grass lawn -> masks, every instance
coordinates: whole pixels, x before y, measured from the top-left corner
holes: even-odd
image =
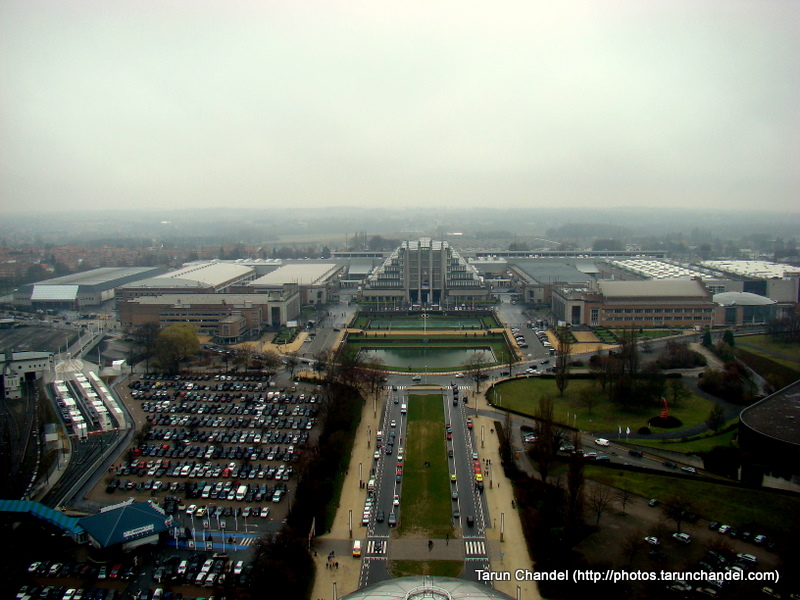
[[[730,447],[736,435],[736,430],[732,430],[724,433],[685,442],[673,442],[665,440],[645,440],[637,439],[633,441],[637,445],[647,446],[656,449],[664,449],[672,451],[688,453],[695,453],[709,451],[715,447],[719,446]]]
[[[787,495],[674,477],[625,471],[586,465],[584,474],[587,478],[629,491],[646,498],[656,498],[666,503],[671,496],[679,495],[691,499],[693,511],[702,517],[765,534],[772,537],[780,537],[788,525],[793,523],[792,517],[788,523],[777,515],[800,515],[800,498]]]
[[[460,561],[452,561],[437,560],[433,561],[390,561],[387,566],[388,570],[394,577],[417,576],[437,576],[458,578],[464,570],[464,562]]]
[[[408,422],[405,449],[404,470],[401,497],[399,534],[443,539],[447,535],[452,536],[450,485],[444,425],[443,399],[440,393],[427,395],[410,395],[408,405]],[[431,466],[424,466],[427,461]]]
[[[760,355],[773,361],[796,371],[800,371],[800,345],[796,344],[785,344],[772,341],[771,336],[765,335],[749,335],[745,336],[736,337],[735,341],[740,344],[749,351]],[[792,359],[777,356],[772,352],[795,357]]]
[[[548,396],[554,399],[555,418],[558,422],[575,426],[583,430],[594,431],[617,430],[619,426],[630,427],[632,431],[646,425],[649,418],[659,414],[661,407],[651,407],[637,411],[623,409],[607,400],[594,380],[571,380],[561,398],[554,379],[533,377],[502,382],[492,387],[486,394],[489,401],[499,407],[511,409],[527,415],[534,415],[539,399]],[[681,420],[685,427],[705,421],[713,405],[711,401],[693,395],[682,401],[678,407],[670,407],[670,414]],[[598,398],[590,408],[582,398],[581,390],[597,385],[597,390],[593,397]],[[660,428],[652,427],[652,432],[669,431]]]

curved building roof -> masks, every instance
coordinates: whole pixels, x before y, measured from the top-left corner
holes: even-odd
[[[723,306],[759,306],[775,304],[777,302],[770,298],[756,294],[747,292],[730,291],[714,294],[713,299],[714,302]]]
[[[358,590],[341,598],[341,600],[457,600],[511,600],[511,597],[486,585],[471,581],[447,577],[424,577],[415,576],[397,578],[380,582]]]

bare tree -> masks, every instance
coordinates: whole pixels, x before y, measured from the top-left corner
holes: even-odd
[[[616,501],[620,503],[622,510],[622,515],[626,514],[626,505],[630,502],[631,498],[631,494],[628,490],[620,488],[616,491],[615,496]]]
[[[672,378],[668,380],[666,385],[667,389],[667,394],[671,406],[674,408],[678,408],[681,402],[691,396],[691,392],[681,379]]]
[[[578,398],[581,403],[582,404],[587,407],[589,416],[593,415],[593,408],[600,398],[600,392],[597,387],[596,381],[592,381],[590,385],[582,387],[578,393]]]
[[[677,492],[666,500],[662,506],[662,510],[666,519],[671,520],[675,525],[676,532],[680,532],[682,523],[686,520],[687,515],[691,512],[693,505],[690,499]]]
[[[594,485],[589,489],[588,500],[588,508],[595,516],[596,521],[594,526],[598,526],[602,515],[609,510],[612,499],[611,493],[606,486],[598,485]]]
[[[650,535],[659,539],[663,538],[668,530],[668,519],[663,513],[655,523],[650,526],[649,531]]]
[[[476,351],[462,364],[465,372],[471,380],[475,382],[476,386],[476,390],[479,394],[481,383],[485,376],[485,372],[487,368],[488,361],[488,357],[486,353],[482,351]]]
[[[555,381],[561,397],[569,382],[569,371],[571,359],[572,347],[572,335],[568,327],[565,326],[558,329],[556,333],[558,341],[558,353],[555,360],[556,368]]]
[[[296,370],[300,363],[298,356],[294,353],[285,354],[285,359],[284,363],[292,378],[293,378],[295,370]]]
[[[622,554],[627,560],[627,568],[630,569],[634,559],[645,549],[644,534],[640,529],[636,529],[629,532],[624,538],[621,544],[620,549]]]
[[[583,514],[585,502],[584,491],[585,486],[584,467],[583,457],[577,454],[570,455],[567,479],[567,522],[569,526],[574,528],[580,526],[583,522]]]
[[[528,454],[536,465],[542,481],[546,484],[549,472],[556,459],[556,440],[555,429],[553,421],[554,405],[552,398],[546,397],[540,399],[534,416],[537,421],[537,440],[529,447]]]
[[[264,368],[268,373],[272,374],[276,372],[278,368],[282,365],[282,362],[279,354],[273,350],[269,350],[263,353],[263,359]]]

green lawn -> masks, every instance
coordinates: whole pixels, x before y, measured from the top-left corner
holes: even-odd
[[[430,576],[451,577],[456,578],[460,576],[464,569],[464,562],[460,561],[456,561],[435,560],[433,561],[390,561],[387,566],[388,570],[394,577],[417,576]]]
[[[540,399],[548,396],[554,399],[555,418],[558,422],[571,425],[587,431],[617,430],[620,425],[624,429],[629,426],[632,431],[646,425],[649,418],[659,414],[661,407],[652,407],[639,410],[624,410],[606,399],[595,381],[583,379],[570,381],[561,398],[554,379],[533,377],[512,380],[497,384],[487,391],[489,401],[499,407],[511,409],[527,415],[533,415]],[[678,407],[670,407],[670,414],[681,420],[685,427],[705,421],[713,405],[711,401],[693,395],[682,401]],[[596,385],[595,399],[591,407],[583,400],[581,391]],[[669,431],[652,427],[652,432]]]
[[[688,453],[696,453],[708,451],[718,446],[722,446],[727,447],[731,446],[736,435],[736,430],[720,434],[684,442],[674,442],[670,440],[645,440],[637,439],[633,442],[638,445],[647,446],[656,449],[664,449],[672,451]]]
[[[793,523],[792,518],[787,522],[776,516],[800,514],[800,497],[681,478],[603,468],[586,464],[585,469],[586,477],[618,488],[625,489],[644,498],[656,498],[666,503],[671,496],[680,495],[691,500],[693,512],[705,518],[718,521],[773,537],[780,537],[785,527]]]
[[[442,538],[453,533],[451,518],[452,505],[444,423],[443,399],[440,393],[427,395],[410,395],[408,405],[408,423],[405,444],[404,472],[402,486],[399,534],[419,537]]]
[[[800,345],[796,344],[786,344],[773,342],[769,335],[749,335],[736,337],[735,341],[739,343],[749,351],[760,355],[773,361],[796,371],[800,371]],[[773,352],[794,357],[793,359],[776,356]]]

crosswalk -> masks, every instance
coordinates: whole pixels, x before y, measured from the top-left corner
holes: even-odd
[[[384,555],[387,553],[387,549],[388,543],[384,540],[368,540],[366,550],[367,555]]]
[[[484,556],[486,555],[486,548],[485,541],[473,540],[465,540],[465,554],[468,556],[472,555],[473,556],[477,555]]]
[[[399,391],[409,389],[410,386],[404,385],[387,385],[385,390],[392,391]],[[464,391],[465,390],[470,390],[472,389],[470,385],[457,385],[457,389]]]

